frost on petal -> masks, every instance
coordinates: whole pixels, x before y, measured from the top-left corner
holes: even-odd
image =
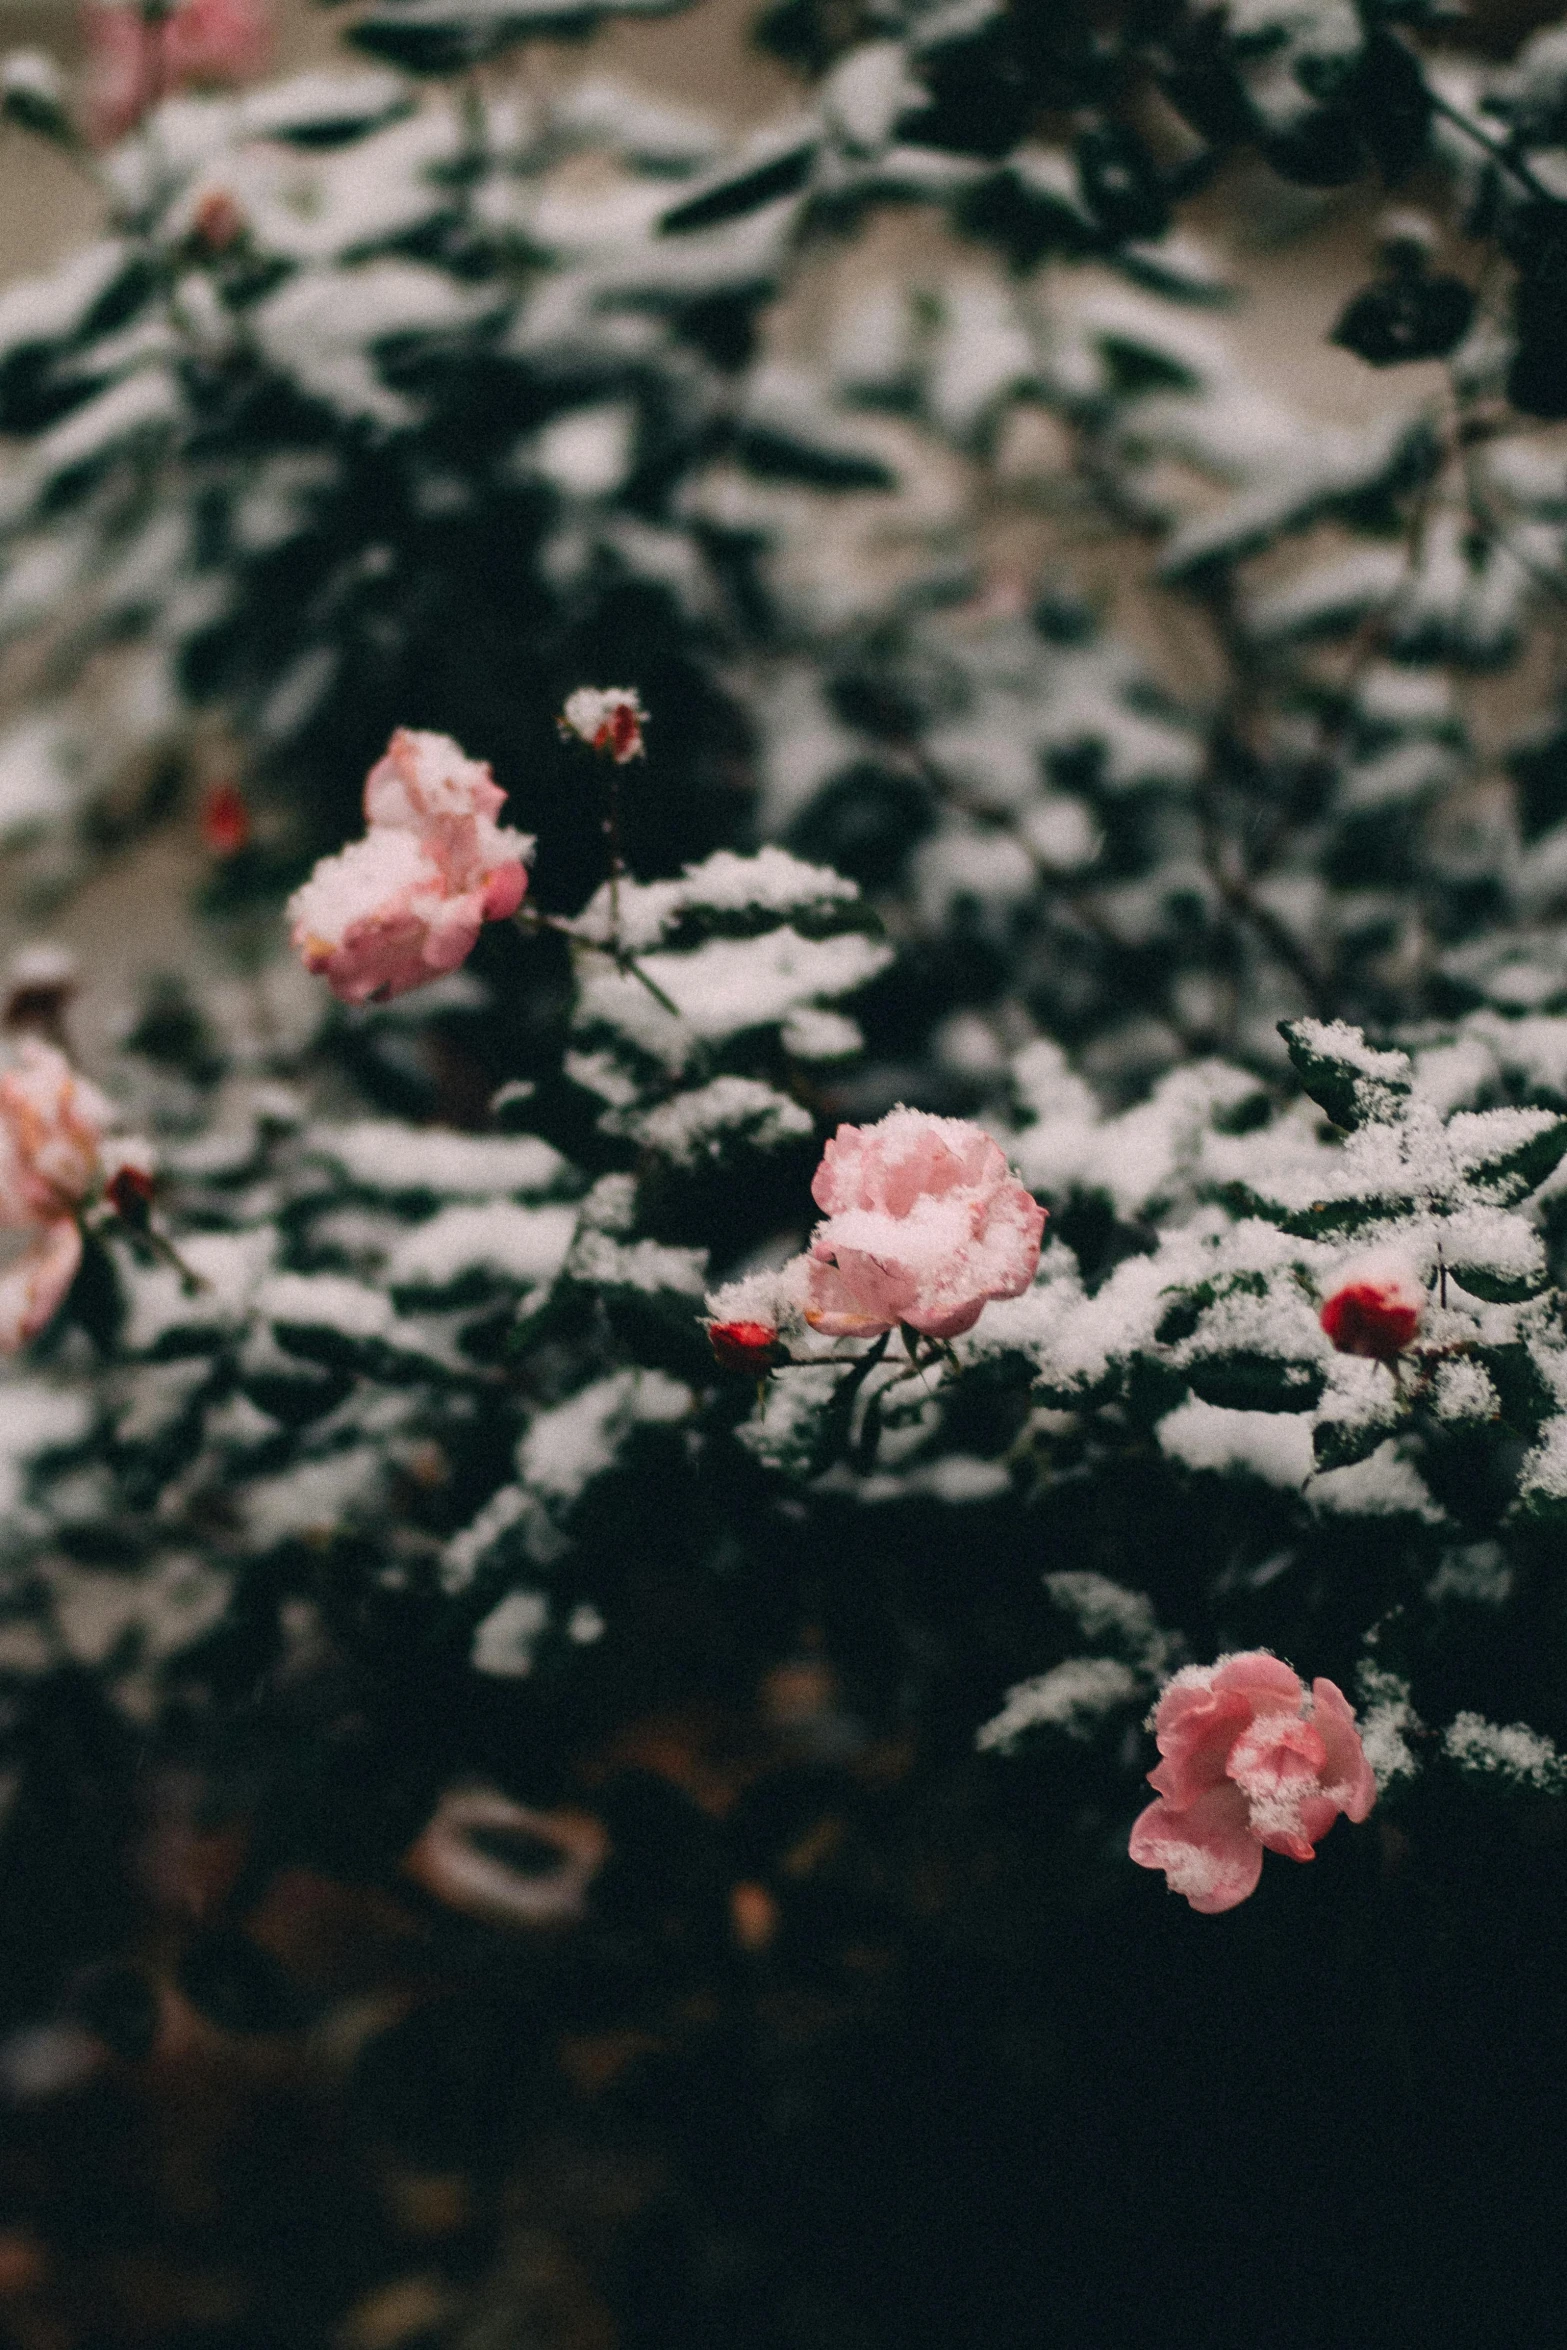
[[[1161,1699],[1153,1722],[1162,1760],[1148,1776],[1151,1784],[1174,1804],[1185,1807],[1222,1782],[1231,1747],[1251,1717],[1251,1708],[1242,1692],[1215,1696],[1210,1679],[1184,1681],[1179,1675]]]
[[[366,837],[321,863],[288,903],[292,940],[303,961],[349,1003],[381,1001],[426,983],[466,960],[485,921],[513,915],[524,896],[531,839],[495,825],[504,797],[486,764],[470,760],[449,736],[400,728],[365,782],[365,807],[369,825]]]
[[[1209,1790],[1183,1809],[1161,1798],[1145,1808],[1132,1828],[1129,1855],[1140,1866],[1164,1871],[1170,1891],[1184,1895],[1192,1908],[1202,1914],[1218,1914],[1237,1906],[1254,1892],[1261,1876],[1263,1847],[1250,1831],[1245,1798],[1239,1789],[1225,1784]]]
[[[432,731],[397,728],[383,757],[368,771],[364,791],[364,812],[368,824],[425,834],[434,824],[481,817],[494,819],[505,801],[488,764],[470,759],[452,738]]]
[[[47,1326],[63,1303],[80,1265],[84,1243],[75,1218],[60,1218],[39,1228],[29,1247],[0,1274],[0,1353],[12,1354]]]
[[[1162,1760],[1148,1778],[1162,1799],[1142,1815],[1133,1834],[1132,1858],[1167,1869],[1173,1889],[1186,1892],[1197,1908],[1227,1908],[1254,1889],[1264,1847],[1305,1862],[1341,1812],[1356,1822],[1366,1818],[1377,1790],[1348,1704],[1335,1684],[1319,1678],[1309,1700],[1293,1668],[1262,1650],[1224,1656],[1214,1667],[1186,1667],[1166,1685],[1153,1720]],[[1237,1819],[1256,1854],[1241,1891],[1234,1873],[1210,1884],[1193,1852],[1232,1850]]]
[[[1329,1826],[1338,1808],[1322,1796],[1321,1781],[1327,1757],[1325,1745],[1313,1722],[1288,1715],[1264,1713],[1235,1741],[1225,1771],[1246,1797],[1252,1832],[1269,1848],[1304,1862],[1314,1857],[1306,1814],[1309,1806],[1319,1835]]]
[[[1046,1213],[1012,1174],[1003,1152],[988,1134],[970,1123],[900,1108],[871,1128],[842,1127],[828,1144],[813,1184],[813,1196],[827,1214],[812,1238],[808,1320],[826,1335],[866,1335],[904,1324],[933,1338],[952,1338],[972,1328],[988,1300],[1017,1297],[1028,1289],[1037,1268]]]
[[[461,960],[478,935],[482,914],[475,914],[465,950],[452,954],[453,926],[440,872],[414,833],[380,827],[332,857],[323,859],[287,904],[291,938],[308,969],[326,978],[334,993],[351,1004],[384,999],[420,985]],[[441,949],[433,959],[427,952],[437,922],[441,923]]]
[[[1355,1712],[1335,1682],[1319,1676],[1312,1682],[1313,1720],[1324,1744],[1325,1758],[1322,1774],[1324,1791],[1351,1822],[1358,1824],[1366,1818],[1376,1799],[1377,1782],[1357,1728]]]

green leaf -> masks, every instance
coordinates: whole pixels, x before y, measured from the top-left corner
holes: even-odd
[[[1322,1366],[1314,1361],[1272,1356],[1251,1349],[1236,1349],[1197,1358],[1186,1366],[1185,1375],[1192,1391],[1203,1401],[1225,1409],[1272,1412],[1300,1412],[1313,1408],[1320,1399],[1325,1382]]]
[[[896,474],[882,460],[850,448],[823,446],[773,427],[752,425],[740,430],[734,448],[741,462],[758,478],[788,482],[823,490],[893,490],[898,486]]]
[[[1514,1431],[1533,1437],[1558,1408],[1556,1397],[1537,1366],[1529,1347],[1520,1340],[1497,1345],[1475,1345],[1471,1350],[1474,1359],[1485,1369],[1497,1390],[1504,1420]]]
[[[706,228],[757,210],[778,199],[798,193],[808,182],[818,145],[815,131],[743,169],[732,166],[662,216],[659,233],[676,234]]]
[[[381,0],[381,5],[351,27],[348,38],[369,53],[413,73],[447,75],[493,60],[526,39],[582,37],[612,15],[654,17],[677,13],[689,0]]]
[[[1550,1284],[1549,1268],[1543,1265],[1536,1273],[1507,1275],[1489,1267],[1464,1265],[1449,1258],[1447,1268],[1450,1277],[1470,1295],[1488,1303],[1519,1303],[1539,1294]]]
[[[1463,1160],[1466,1175],[1505,1205],[1513,1205],[1529,1196],[1553,1172],[1567,1152],[1567,1118],[1542,1109],[1459,1113],[1449,1122],[1448,1135]],[[1484,1131],[1499,1135],[1504,1130],[1511,1138],[1492,1148],[1484,1148]],[[1463,1143],[1471,1135],[1481,1146],[1472,1153],[1464,1151]]]
[[[1278,1023],[1303,1089],[1343,1131],[1352,1131],[1367,1120],[1386,1120],[1396,1115],[1400,1100],[1410,1093],[1413,1071],[1408,1055],[1398,1051],[1381,1051],[1368,1045],[1362,1031],[1344,1023],[1303,1019]]]
[[[1317,1470],[1326,1471],[1352,1465],[1370,1456],[1394,1429],[1391,1419],[1372,1417],[1361,1420],[1326,1419],[1318,1422],[1313,1434],[1313,1451]]]

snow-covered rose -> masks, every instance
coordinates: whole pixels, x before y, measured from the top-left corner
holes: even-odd
[[[513,915],[525,894],[530,838],[497,826],[494,819],[505,798],[486,764],[470,760],[450,737],[400,728],[365,782],[366,837],[319,864],[287,906],[293,942],[308,968],[324,977],[340,999],[353,1003],[384,1000],[427,983],[467,959],[485,922]]]
[[[899,1107],[871,1127],[842,1126],[828,1144],[811,1189],[826,1218],[812,1237],[806,1319],[826,1335],[873,1335],[902,1324],[932,1337],[952,1337],[973,1326],[987,1301],[1018,1296],[1031,1285],[1038,1263],[1046,1212],[1012,1173],[999,1144],[973,1123]]]
[[[97,144],[107,144],[125,135],[154,104],[182,87],[228,84],[252,79],[265,68],[271,44],[271,21],[264,0],[179,0],[158,20],[151,19],[141,6],[113,0],[91,0],[83,15],[87,57],[84,99],[88,133]]]
[[[1405,1252],[1389,1248],[1366,1251],[1348,1261],[1338,1274],[1321,1309],[1320,1324],[1335,1348],[1342,1353],[1390,1361],[1412,1342],[1417,1332],[1426,1301],[1426,1290],[1414,1260]]]
[[[642,731],[648,719],[635,688],[614,687],[600,688],[580,687],[568,697],[558,724],[563,735],[573,735],[594,750],[608,751],[617,765],[646,754]]]
[[[717,1363],[725,1370],[753,1377],[763,1376],[780,1358],[788,1333],[801,1331],[809,1261],[800,1256],[781,1266],[746,1275],[707,1296],[707,1334]]]
[[[1185,1668],[1166,1685],[1155,1714],[1154,1727],[1162,1761],[1147,1777],[1159,1794],[1132,1827],[1129,1855],[1139,1865],[1164,1871],[1170,1888],[1203,1914],[1218,1914],[1248,1898],[1259,1882],[1264,1848],[1306,1862],[1340,1813],[1357,1823],[1367,1818],[1377,1790],[1356,1726],[1354,1711],[1333,1681],[1317,1677],[1308,1696],[1298,1675],[1284,1662],[1261,1650],[1222,1657],[1214,1666]]]

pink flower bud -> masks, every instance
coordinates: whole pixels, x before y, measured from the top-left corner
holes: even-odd
[[[210,189],[201,196],[194,209],[191,220],[191,237],[209,253],[217,254],[229,250],[244,235],[247,224],[245,214],[229,190],[220,187]]]
[[[105,1187],[105,1198],[121,1220],[139,1229],[145,1227],[155,1188],[155,1181],[150,1169],[127,1160],[110,1178]]]
[[[1342,1269],[1320,1312],[1321,1326],[1338,1352],[1392,1362],[1411,1342],[1417,1333],[1425,1303],[1425,1290],[1413,1261],[1400,1250],[1375,1250],[1355,1258]]]
[[[1037,1268],[1046,1213],[1012,1172],[998,1143],[973,1123],[899,1107],[871,1128],[842,1127],[828,1144],[811,1189],[826,1216],[811,1240],[805,1319],[828,1336],[872,1336],[900,1325],[943,1339],[970,1329],[989,1300],[1016,1297],[1029,1288]]]
[[[1214,1666],[1185,1668],[1165,1686],[1153,1720],[1162,1762],[1147,1776],[1159,1794],[1134,1823],[1129,1848],[1134,1863],[1164,1871],[1170,1888],[1203,1914],[1219,1914],[1249,1897],[1259,1881],[1264,1848],[1306,1862],[1340,1813],[1357,1823],[1367,1818],[1377,1791],[1355,1724],[1355,1714],[1334,1682],[1318,1677],[1308,1695],[1293,1669],[1264,1651],[1224,1656]]]
[[[287,904],[293,943],[309,969],[323,976],[342,1001],[359,1004],[405,993],[460,965],[471,952],[484,921],[508,918],[522,902],[532,841],[493,822],[505,799],[486,764],[470,760],[449,737],[400,728],[365,782],[366,837],[323,861]]]
[[[646,754],[642,730],[648,720],[635,688],[612,687],[601,689],[581,687],[568,698],[557,724],[563,737],[575,736],[595,751],[607,752],[618,766]]]
[[[744,1320],[709,1323],[708,1336],[715,1359],[722,1369],[752,1378],[760,1378],[773,1368],[779,1357],[779,1334],[777,1328],[766,1323]]]

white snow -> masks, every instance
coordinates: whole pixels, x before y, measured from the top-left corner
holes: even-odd
[[[529,1286],[550,1283],[563,1267],[577,1223],[576,1210],[566,1206],[526,1207],[500,1198],[481,1205],[453,1205],[410,1230],[388,1256],[384,1275],[392,1291],[441,1293],[475,1272],[503,1281]]]
[[[551,1191],[567,1171],[567,1162],[548,1144],[533,1136],[478,1136],[434,1128],[415,1129],[393,1120],[367,1120],[345,1125],[313,1128],[307,1136],[307,1151],[338,1169],[356,1188],[390,1197],[409,1197],[424,1194],[469,1199],[537,1194]]]
[[[475,1670],[495,1678],[523,1678],[532,1672],[535,1645],[549,1622],[550,1609],[547,1594],[533,1589],[510,1592],[475,1628],[470,1659]]]
[[[688,1387],[658,1371],[628,1367],[595,1382],[565,1402],[537,1416],[518,1447],[518,1471],[522,1484],[558,1509],[571,1505],[593,1480],[615,1466],[625,1441],[639,1426],[678,1423],[692,1408],[696,1399]]]
[[[1557,1794],[1567,1787],[1567,1764],[1550,1739],[1521,1723],[1500,1727],[1474,1712],[1462,1711],[1443,1733],[1443,1751],[1464,1769],[1481,1775],[1501,1777],[1517,1785]]]
[[[1107,1657],[1070,1658],[1043,1675],[1009,1688],[1002,1711],[978,1730],[975,1743],[980,1750],[1010,1752],[1026,1732],[1037,1727],[1052,1727],[1081,1742],[1090,1739],[1106,1715],[1137,1702],[1144,1686],[1128,1665]]]
[[[1230,1410],[1191,1398],[1159,1421],[1156,1431],[1162,1451],[1194,1470],[1248,1471],[1272,1485],[1299,1490],[1314,1469],[1310,1420],[1306,1414]]]

